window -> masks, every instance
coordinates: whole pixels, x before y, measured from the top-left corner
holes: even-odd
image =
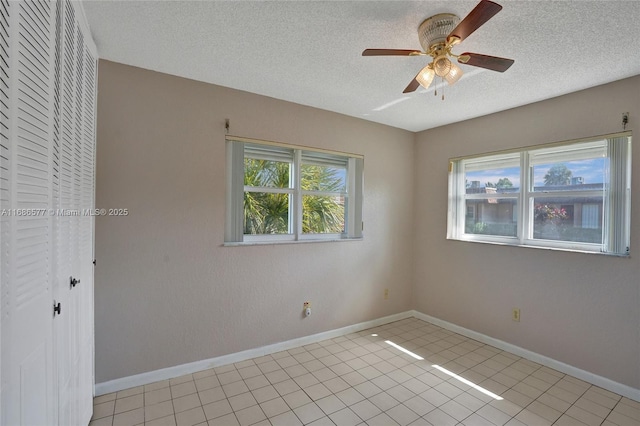
[[[227,138],[228,183],[227,188],[227,222],[225,239],[226,243],[349,239],[362,237],[362,214],[363,158],[360,156],[238,138]]]
[[[514,154],[490,156],[472,161],[463,160],[461,164],[465,169],[464,192],[465,198],[464,203],[467,214],[464,225],[464,232],[468,234],[484,234],[510,236],[516,236],[517,230],[517,223],[512,212],[517,211],[517,205],[519,194],[518,184],[520,179],[520,163],[519,156]],[[469,216],[469,211],[475,212]]]
[[[629,254],[631,147],[631,134],[625,133],[601,138],[541,146],[519,151],[514,151],[450,160],[448,238],[469,241],[476,241],[625,255]]]

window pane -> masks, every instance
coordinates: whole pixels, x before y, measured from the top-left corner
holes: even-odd
[[[290,163],[277,161],[263,160],[248,158],[244,158],[244,186],[280,188],[290,188]]]
[[[301,164],[301,189],[308,191],[346,192],[346,188],[347,172],[346,168],[331,166],[326,166],[307,164]]]
[[[244,192],[244,234],[285,234],[289,233],[289,220],[290,198],[290,194],[279,194],[259,192]]]
[[[518,152],[510,151],[450,160],[447,238],[465,241],[482,241],[520,245],[629,255],[631,176],[631,138],[626,134],[579,141],[541,145],[535,149],[526,149]],[[506,206],[502,211],[504,203],[511,203],[510,217]],[[501,235],[517,238],[496,238]]]
[[[606,158],[600,157],[580,160],[541,164],[533,166],[533,191],[569,191],[592,190],[602,190],[605,179]]]
[[[506,168],[496,168],[481,170],[476,170],[465,173],[465,182],[466,194],[502,193],[515,193],[519,192],[520,180],[520,167],[508,167]]]
[[[341,233],[345,232],[345,197],[339,196],[323,196],[305,195],[303,198],[303,233]]]
[[[547,199],[534,199],[534,211],[533,238],[540,239],[602,244],[603,197],[568,197],[561,200],[551,201]]]
[[[513,199],[498,199],[478,200],[466,200],[465,234],[479,234],[503,236],[511,236],[515,237],[517,234],[517,200]]]

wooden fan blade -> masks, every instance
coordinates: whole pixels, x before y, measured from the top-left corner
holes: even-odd
[[[451,32],[447,38],[456,37],[461,41],[466,38],[501,10],[503,6],[488,0],[482,0]]]
[[[499,72],[503,72],[510,68],[514,61],[513,59],[510,59],[492,56],[479,54],[475,53],[466,52],[459,56],[462,57],[469,57],[468,61],[459,60],[459,62],[469,65],[480,67]]]
[[[416,80],[419,73],[416,76],[403,91],[403,93],[407,93],[414,92],[420,85],[420,83]]]
[[[362,52],[362,56],[414,56],[423,54],[420,50],[411,50],[389,49],[367,49]]]

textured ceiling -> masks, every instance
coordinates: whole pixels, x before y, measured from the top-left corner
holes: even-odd
[[[328,1],[106,1],[84,0],[84,9],[101,58],[337,112],[413,131],[418,131],[488,114],[640,74],[640,1],[498,1],[504,9],[454,49],[454,54],[468,51],[515,59],[515,64],[503,74],[464,65],[465,76],[454,86],[445,88],[445,100],[422,88],[411,94],[402,94],[402,90],[428,61],[425,57],[361,57],[364,48],[420,49],[416,30],[423,19],[438,13],[454,13],[463,18],[475,7],[478,1]]]

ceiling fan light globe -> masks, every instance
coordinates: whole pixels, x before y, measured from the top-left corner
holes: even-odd
[[[433,63],[433,67],[435,74],[440,77],[444,77],[449,74],[452,67],[451,61],[445,56],[440,56],[435,59]]]
[[[463,72],[461,68],[454,63],[451,63],[451,68],[448,74],[444,76],[445,80],[447,81],[449,85],[453,85],[454,84],[460,79],[463,74]]]
[[[433,80],[435,75],[433,69],[430,64],[429,64],[420,71],[416,77],[416,79],[419,83],[420,85],[426,89],[429,87]]]

